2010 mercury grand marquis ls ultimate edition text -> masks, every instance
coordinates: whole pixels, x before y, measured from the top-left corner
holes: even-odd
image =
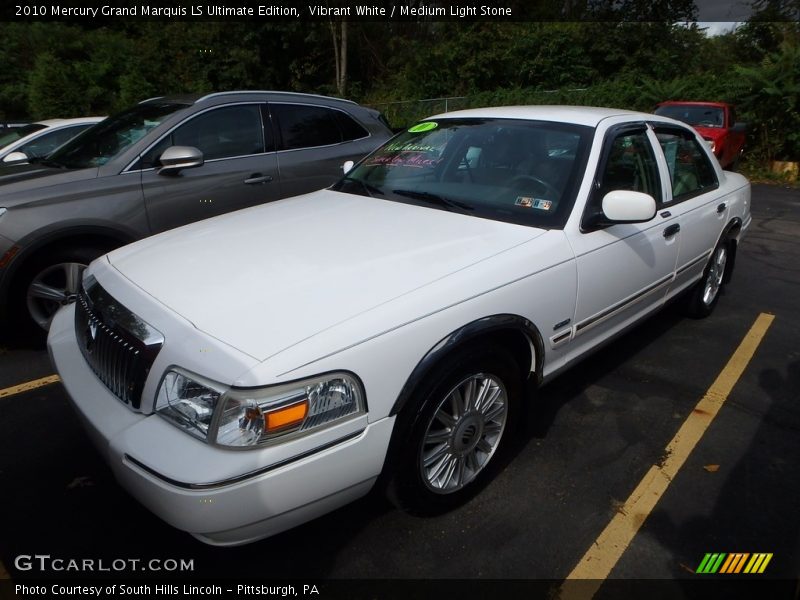
[[[124,487],[162,519],[206,542],[223,546],[245,543],[285,530],[364,495],[379,481],[400,506],[418,512],[437,512],[465,501],[490,478],[516,418],[528,378],[539,384],[676,296],[692,317],[709,315],[731,273],[737,247],[750,222],[750,184],[741,175],[723,171],[704,142],[689,126],[665,117],[607,109],[571,107],[510,107],[462,111],[430,118],[401,133],[359,163],[330,189],[239,211],[169,231],[116,250],[94,261],[85,273],[78,301],[57,313],[48,336],[52,359],[89,433]]]

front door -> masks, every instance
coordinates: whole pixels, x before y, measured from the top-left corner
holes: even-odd
[[[602,198],[611,190],[631,190],[646,193],[654,197],[658,207],[662,197],[662,180],[653,146],[654,136],[643,123],[613,128],[607,134],[594,188],[584,213],[581,230],[569,236],[577,260],[578,294],[570,354],[583,352],[663,303],[667,289],[674,275],[680,235],[677,219],[669,215],[657,214],[652,220],[642,223],[603,224],[597,217],[602,214]]]
[[[190,118],[169,133],[142,156],[142,186],[149,223],[153,233],[221,214],[275,200],[281,197],[276,155],[270,126],[264,127],[263,105],[258,103],[244,103],[213,108]],[[176,174],[158,174],[158,158],[169,146],[189,146],[198,148],[204,154],[204,165],[185,169]]]

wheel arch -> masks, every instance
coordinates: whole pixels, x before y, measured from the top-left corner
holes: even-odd
[[[61,228],[38,235],[32,241],[23,240],[18,244],[22,249],[13,259],[9,265],[3,278],[2,287],[2,296],[6,297],[26,265],[44,253],[60,249],[72,247],[87,247],[114,248],[135,241],[137,237],[122,229],[105,226],[91,225],[80,225],[63,229]]]
[[[499,344],[509,350],[515,358],[522,373],[526,374],[533,373],[537,383],[541,384],[544,352],[544,344],[540,333],[533,323],[521,316],[513,314],[497,314],[475,320],[449,333],[430,349],[417,364],[409,376],[399,394],[389,414],[391,416],[399,414],[404,408],[420,383],[447,357],[453,352],[466,346],[483,342]]]
[[[729,221],[720,236],[718,243],[722,240],[728,240],[728,259],[725,268],[725,272],[723,276],[723,284],[729,283],[732,279],[735,263],[739,240],[741,232],[742,222],[740,218],[736,217]]]

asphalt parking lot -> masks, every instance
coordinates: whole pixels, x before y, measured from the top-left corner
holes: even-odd
[[[695,573],[707,553],[771,553],[772,557],[761,575],[730,574],[727,581],[787,580],[778,597],[795,597],[794,581],[800,576],[800,217],[800,190],[755,184],[753,191],[753,225],[738,253],[734,277],[711,318],[691,321],[669,307],[538,392],[515,441],[513,456],[495,481],[464,507],[439,517],[418,518],[396,511],[375,494],[294,530],[252,545],[229,549],[211,548],[164,524],[120,489],[85,435],[58,382],[29,389],[18,386],[53,374],[45,351],[21,347],[0,350],[0,560],[13,581],[45,576],[79,579],[86,573],[25,570],[18,556],[43,554],[70,559],[191,559],[194,570],[175,574],[187,581],[201,577],[292,579],[316,583],[331,579],[404,580],[478,579],[498,585],[500,580],[564,580],[580,563],[608,563],[608,570],[587,571],[597,598],[604,597],[604,580],[674,580],[724,579],[726,575],[703,575]],[[652,505],[642,512],[631,496],[653,468],[668,468],[676,464]],[[672,438],[695,418],[708,425],[678,465]],[[601,536],[615,518],[630,534],[603,544]],[[165,573],[136,569],[110,574],[145,580]],[[736,351],[751,332],[751,359],[743,361]],[[710,418],[698,403],[706,396],[721,407]],[[720,406],[717,385],[721,382],[731,389]]]

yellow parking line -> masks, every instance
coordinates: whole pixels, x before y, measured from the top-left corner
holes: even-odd
[[[60,381],[59,375],[51,375],[46,377],[45,377],[0,390],[0,398],[10,396],[31,390]]]
[[[615,566],[648,516],[713,420],[744,371],[774,319],[774,315],[761,313],[714,382],[667,446],[663,463],[652,467],[567,578],[560,588],[560,599],[580,598],[586,600],[591,599]]]

